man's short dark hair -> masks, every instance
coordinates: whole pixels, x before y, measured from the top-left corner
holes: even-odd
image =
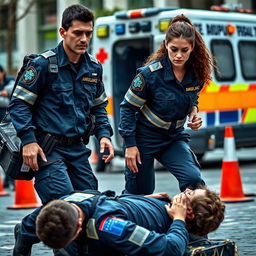
[[[75,235],[78,227],[78,221],[79,217],[78,212],[74,206],[67,202],[63,200],[54,200],[44,206],[37,217],[36,222],[36,233],[40,240],[45,244],[51,248],[56,249],[64,248],[66,246],[70,243],[72,239]]]
[[[0,72],[4,72],[4,69],[2,65],[0,65]]]
[[[69,27],[72,26],[72,22],[75,20],[81,21],[86,23],[91,21],[94,22],[94,16],[91,10],[86,7],[82,5],[71,5],[64,10],[62,17],[62,27],[66,30],[68,30]]]

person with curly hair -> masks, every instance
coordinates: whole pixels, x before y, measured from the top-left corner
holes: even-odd
[[[188,187],[195,189],[199,184],[204,185],[200,172],[200,166],[195,155],[190,148],[188,144],[190,137],[188,133],[184,131],[184,125],[188,116],[187,126],[193,130],[198,130],[202,125],[202,119],[198,114],[198,101],[199,95],[205,83],[209,82],[211,78],[211,69],[214,65],[210,54],[199,32],[189,19],[183,15],[178,15],[170,21],[166,34],[165,39],[156,52],[149,56],[144,66],[138,69],[137,73],[120,106],[120,122],[119,131],[124,141],[126,169],[125,170],[125,179],[126,181],[124,193],[141,194],[148,194],[153,193],[155,187],[154,166],[154,159],[156,159],[177,178],[181,192]]]
[[[160,193],[147,196],[133,195],[124,195],[118,196],[103,194],[96,196],[89,191],[85,192],[74,193],[65,197],[60,200],[54,200],[43,207],[36,219],[36,232],[40,240],[53,249],[59,249],[63,253],[68,253],[68,249],[67,245],[74,240],[77,242],[79,250],[77,255],[116,255],[168,255],[183,256],[189,239],[188,232],[197,236],[203,236],[217,229],[224,218],[224,214],[225,206],[216,193],[203,186],[202,188],[194,190],[187,189],[183,192],[177,195],[170,201],[162,199],[170,199],[166,193]],[[76,255],[73,250],[71,255]]]

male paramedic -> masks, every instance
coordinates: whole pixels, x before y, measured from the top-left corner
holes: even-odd
[[[156,198],[133,195],[123,195],[119,197],[112,195],[103,194],[96,196],[90,192],[74,193],[59,200],[55,200],[43,207],[36,220],[36,232],[40,240],[50,247],[56,249],[65,248],[71,241],[76,240],[79,250],[76,254],[72,251],[72,255],[132,255],[183,256],[188,242],[188,232],[197,236],[204,236],[218,227],[224,218],[224,204],[216,194],[205,187],[194,190],[187,189],[173,198],[172,203],[160,200]]]

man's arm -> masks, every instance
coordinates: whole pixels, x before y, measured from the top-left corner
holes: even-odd
[[[175,220],[166,234],[160,234],[149,230],[137,225],[133,222],[121,219],[111,216],[103,219],[98,228],[98,234],[103,243],[109,246],[126,254],[133,255],[142,255],[175,256],[182,256],[188,243],[188,233],[185,227],[185,223],[180,220]]]

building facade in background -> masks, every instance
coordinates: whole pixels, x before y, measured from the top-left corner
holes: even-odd
[[[13,44],[13,65],[15,69],[18,69],[24,56],[30,53],[39,53],[45,50],[56,46],[57,43],[60,39],[58,35],[58,29],[60,25],[61,17],[63,11],[68,5],[81,3],[93,10],[96,16],[100,16],[108,14],[113,10],[123,10],[150,7],[158,7],[175,6],[184,8],[201,9],[209,9],[211,5],[230,4],[234,4],[243,3],[243,8],[256,9],[255,1],[251,0],[198,0],[196,1],[188,0],[121,0],[117,1],[113,0],[38,0],[24,17],[16,24],[16,35]],[[8,7],[1,3],[2,4],[0,16],[0,62],[5,68],[7,65],[6,42],[5,38],[7,27],[7,18],[8,12],[7,8]],[[26,9],[29,1],[25,0],[17,0],[17,17],[23,14],[25,9]],[[9,1],[8,0],[1,2],[5,3]]]

